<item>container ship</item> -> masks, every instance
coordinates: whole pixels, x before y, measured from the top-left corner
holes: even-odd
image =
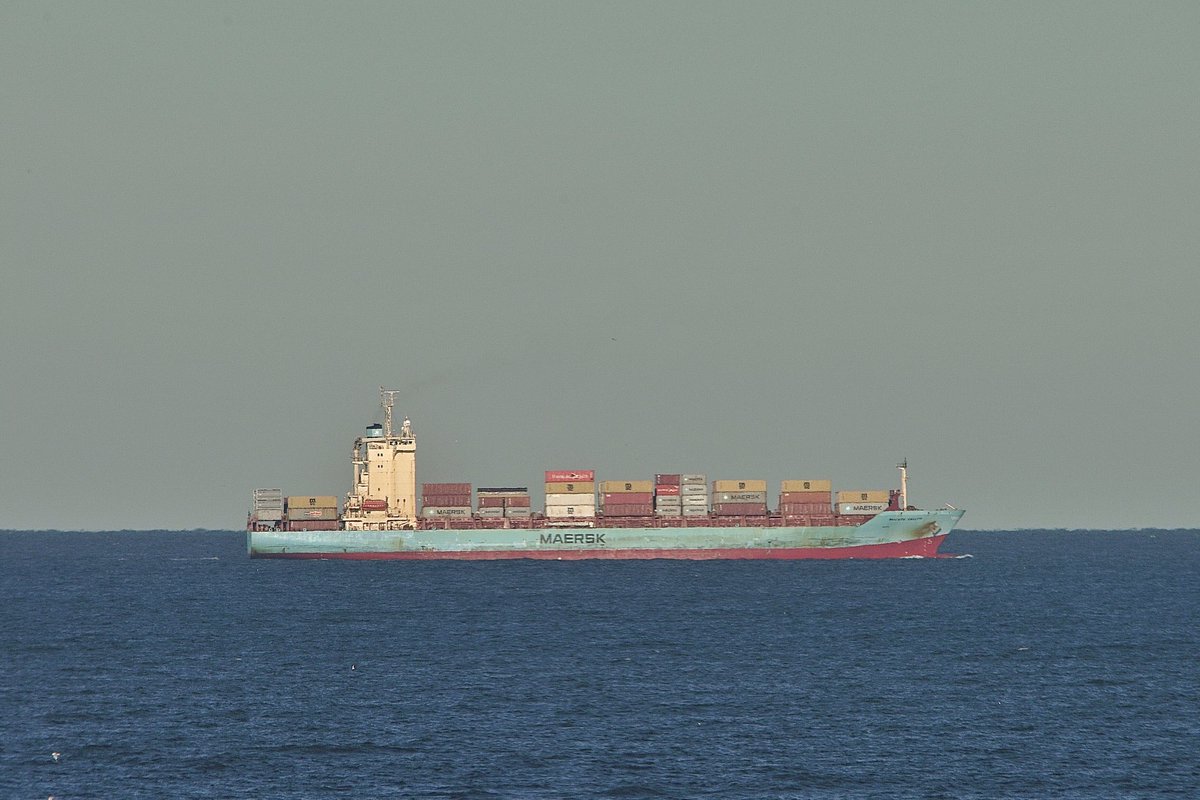
[[[823,477],[782,480],[775,509],[769,506],[765,479],[708,480],[704,474],[662,473],[651,479],[597,481],[594,469],[557,469],[544,472],[544,506],[535,510],[528,486],[472,487],[471,483],[424,483],[417,494],[416,439],[410,419],[393,428],[394,390],[381,389],[382,424],[372,423],[353,444],[353,484],[340,505],[333,495],[287,496],[278,488],[254,489],[247,521],[247,549],[251,558],[386,559],[820,559],[937,557],[939,547],[965,512],[952,506],[924,511],[908,505],[907,463],[900,463],[899,489],[833,491],[832,481]]]

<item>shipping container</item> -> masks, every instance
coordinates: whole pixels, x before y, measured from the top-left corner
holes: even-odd
[[[681,510],[682,516],[688,517],[689,516],[705,516],[708,514],[708,510],[706,506],[699,507],[695,507],[684,505]]]
[[[714,494],[712,501],[722,503],[767,503],[767,493],[764,491],[746,491],[744,492],[723,492]]]
[[[654,510],[652,505],[648,503],[641,504],[622,504],[604,508],[604,515],[608,517],[652,516]]]
[[[255,517],[262,522],[281,521],[283,517],[283,513],[282,508],[264,508],[255,510]]]
[[[302,508],[336,508],[338,504],[337,496],[289,496],[287,499],[287,509]]]
[[[677,495],[673,496],[660,496],[655,498],[654,502],[659,505],[680,506],[682,503],[681,497]]]
[[[681,495],[680,497],[681,503],[685,506],[707,506],[709,502],[707,495]]]
[[[505,508],[531,508],[531,498],[526,493],[525,495],[515,496],[504,498]]]
[[[578,482],[546,482],[544,491],[548,494],[581,493],[595,494],[596,483],[592,481],[580,481]]]
[[[311,508],[302,507],[298,508],[289,508],[287,513],[289,520],[296,520],[300,519],[309,520],[334,520],[338,519],[338,513],[336,508]]]
[[[276,488],[261,488],[253,490],[252,494],[255,499],[264,498],[277,498],[282,499],[282,489]]]
[[[505,514],[505,509],[501,507],[487,507],[478,509],[476,516],[483,519],[496,518],[503,518]]]
[[[759,516],[767,514],[767,508],[765,504],[759,503],[718,503],[714,505],[714,513],[719,516]]]
[[[681,481],[681,474],[656,474],[655,481],[656,485],[671,486],[679,486]]]
[[[682,511],[678,506],[669,508],[655,507],[655,516],[666,517],[678,517],[682,516]]]
[[[639,504],[652,502],[653,496],[651,492],[622,492],[620,493],[607,493],[602,496],[604,505],[620,503]]]
[[[504,510],[504,516],[508,518],[528,518],[532,516],[532,510],[528,507],[506,507]]]
[[[595,474],[594,470],[554,470],[552,471],[546,471],[544,480],[548,483],[557,482],[577,482],[581,481],[588,482],[595,480]]]
[[[681,485],[692,484],[696,484],[707,485],[707,480],[706,475],[700,474],[680,474],[680,481]]]
[[[733,492],[767,492],[767,482],[764,480],[755,480],[745,479],[743,480],[714,480],[713,485],[714,493]]]
[[[555,505],[546,505],[545,514],[547,518],[557,519],[566,518],[595,518],[595,506]]]
[[[887,490],[853,490],[849,491],[837,491],[837,503],[882,503],[887,504],[890,499],[890,492]]]
[[[607,480],[602,482],[600,491],[605,494],[620,493],[651,493],[653,490],[653,481],[647,480],[619,481],[620,480]]]
[[[577,494],[560,493],[556,494],[545,494],[545,506],[559,505],[596,506],[596,499],[594,495],[586,494]]]
[[[829,515],[833,513],[833,508],[831,504],[827,502],[818,504],[808,503],[786,503],[780,505],[780,513],[786,516],[814,516]]]
[[[336,521],[316,520],[299,520],[288,522],[288,528],[292,530],[305,531],[330,531],[339,529],[340,523]]]
[[[780,493],[780,503],[821,503],[830,504],[832,500],[831,492],[825,491],[814,491],[810,492],[790,491]]]
[[[684,496],[694,495],[707,497],[708,493],[707,485],[703,484],[682,484],[680,487],[680,494]]]
[[[832,481],[828,479],[814,479],[807,480],[795,479],[781,481],[781,492],[806,492],[811,491],[832,492]]]
[[[837,505],[839,515],[873,515],[888,509],[888,502],[840,503]]]
[[[471,493],[471,483],[422,483],[422,495],[462,495]]]
[[[479,509],[490,508],[497,508],[504,509],[507,497],[499,496],[485,496],[478,497],[477,505]]]
[[[674,485],[668,485],[660,484],[655,486],[655,492],[656,496],[678,496],[680,493],[680,487],[678,484]]]
[[[421,504],[424,506],[444,506],[448,507],[461,506],[467,506],[471,505],[471,494],[458,494],[456,495],[426,495],[421,498]]]
[[[506,496],[527,495],[529,492],[528,487],[481,487],[476,490],[477,496]]]
[[[422,509],[422,516],[426,518],[466,518],[471,516],[473,510],[468,506],[463,507],[426,507]]]

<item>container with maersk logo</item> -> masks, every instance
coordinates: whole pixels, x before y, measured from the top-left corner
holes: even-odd
[[[836,496],[838,513],[842,515],[873,515],[887,510],[890,498],[889,490],[853,490],[851,491],[837,491]]]

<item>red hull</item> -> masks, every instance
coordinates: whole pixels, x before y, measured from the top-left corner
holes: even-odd
[[[740,548],[706,549],[627,549],[491,551],[484,550],[470,551],[353,552],[333,553],[288,553],[252,556],[259,558],[365,560],[497,560],[520,559],[563,560],[625,560],[638,559],[711,560],[807,560],[882,559],[912,557],[934,558],[946,535],[940,535],[901,542],[834,548]]]

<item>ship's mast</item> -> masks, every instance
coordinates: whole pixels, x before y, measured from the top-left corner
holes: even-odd
[[[381,404],[384,414],[384,426],[383,435],[386,437],[392,437],[392,423],[393,409],[396,397],[400,391],[395,389],[387,389],[380,387]]]
[[[900,492],[900,510],[907,510],[908,506],[907,493],[907,461],[905,458],[897,467],[900,472],[901,487]]]

